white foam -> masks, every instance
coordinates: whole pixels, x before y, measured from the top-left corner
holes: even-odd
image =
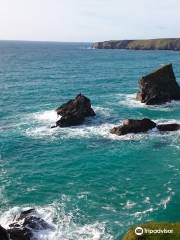
[[[151,130],[147,133],[129,134],[121,136],[118,136],[114,134],[111,134],[110,131],[113,127],[118,126],[122,124],[122,122],[116,123],[118,124],[106,123],[99,123],[99,119],[91,119],[91,123],[86,123],[79,126],[63,128],[56,127],[58,128],[51,129],[49,124],[45,124],[44,126],[29,127],[31,128],[26,129],[26,133],[29,137],[38,138],[42,138],[46,136],[48,136],[52,139],[56,138],[65,139],[69,138],[73,139],[82,138],[94,138],[92,137],[100,138],[104,138],[112,140],[126,141],[133,140],[138,141],[144,138],[158,137],[162,137],[167,135],[170,136],[178,135],[180,134],[180,130],[172,132],[168,132],[166,135],[164,132],[164,135],[155,128]],[[155,122],[159,124],[168,123],[179,123],[180,125],[180,121],[174,120],[176,119],[160,119],[155,121]]]
[[[172,119],[159,119],[154,121],[158,124],[171,124],[175,123],[180,124],[180,120]]]
[[[126,203],[124,208],[126,209],[130,209],[134,207],[136,204],[135,202],[128,200]]]
[[[33,126],[29,127],[25,130],[25,134],[29,136],[30,137],[37,138],[41,138],[46,136],[62,138],[88,138],[96,136],[106,137],[114,139],[115,137],[111,136],[113,135],[109,133],[109,130],[115,125],[107,123],[104,123],[106,118],[110,116],[110,109],[97,106],[98,107],[94,107],[94,108],[96,112],[96,117],[91,118],[87,118],[84,124],[77,126],[73,127],[61,128],[55,128],[51,129],[50,126],[55,124],[55,123],[59,118],[56,113],[56,112],[52,110],[50,111],[38,112],[27,116],[27,120],[29,123],[29,121],[33,123]]]
[[[166,209],[168,204],[169,204],[171,200],[173,195],[174,195],[174,193],[170,187],[168,187],[167,190],[167,192],[169,195],[159,201],[161,202],[158,203],[158,206],[162,207],[161,206],[165,209]],[[169,184],[168,182],[167,185]]]
[[[29,137],[38,138],[42,138],[46,136],[52,137],[50,138],[53,139],[57,139],[55,138],[62,139],[69,139],[90,138],[94,138],[92,137],[98,138],[102,138],[119,141],[126,141],[133,140],[137,141],[144,138],[146,136],[148,136],[143,133],[137,134],[129,134],[121,136],[115,135],[116,134],[111,134],[110,131],[115,125],[115,124],[105,123],[107,124],[103,124],[92,126],[90,126],[85,124],[80,126],[63,128],[59,128],[51,129],[50,127],[46,126],[31,128],[26,129],[26,133]],[[121,123],[117,124],[116,125],[120,125]]]
[[[173,111],[173,108],[171,107],[179,107],[180,105],[180,101],[174,101],[168,102],[164,104],[158,105],[147,105],[144,103],[139,102],[141,101],[136,100],[136,93],[134,94],[119,94],[117,95],[120,100],[119,101],[120,105],[122,105],[126,106],[130,108],[146,108],[151,110],[166,111]]]
[[[145,217],[151,213],[154,212],[159,211],[159,209],[166,209],[168,204],[169,204],[172,199],[172,196],[175,194],[169,186],[167,189],[167,191],[168,195],[162,198],[161,197],[160,199],[161,193],[156,194],[156,198],[160,198],[158,203],[157,201],[156,203],[152,205],[151,200],[150,202],[150,197],[146,197],[143,202],[144,203],[148,204],[149,206],[150,204],[150,207],[146,209],[141,211],[137,211],[131,214],[133,216],[139,220],[140,220],[144,217]],[[167,184],[169,184],[168,182]]]
[[[75,127],[59,128],[59,127],[51,129],[50,127],[55,124],[55,123],[59,118],[54,110],[39,112],[29,115],[22,120],[25,122],[27,121],[25,132],[26,135],[33,138],[38,138],[51,137],[48,139],[53,139],[58,138],[62,139],[73,138],[94,138],[92,137],[100,138],[98,137],[114,140],[124,141],[125,140],[140,140],[145,137],[149,137],[146,135],[153,136],[159,136],[161,135],[157,129],[155,128],[147,133],[132,134],[128,134],[123,136],[118,136],[109,132],[114,126],[118,126],[122,124],[122,121],[117,122],[113,124],[114,123],[108,123],[109,118],[112,114],[110,108],[104,108],[100,106],[97,106],[92,108],[96,109],[95,110],[97,115],[92,118],[87,118],[84,124]],[[159,124],[162,123],[180,123],[180,121],[174,120],[175,119],[169,120],[162,119],[154,121]],[[32,123],[30,127],[28,127],[28,122]],[[170,133],[174,135],[174,132]]]
[[[102,116],[107,117],[111,116],[112,110],[108,108],[97,106],[93,106],[93,108],[97,115],[101,116],[102,118]]]
[[[55,134],[55,129],[51,129],[50,126],[41,126],[37,127],[32,127],[28,128],[25,132],[27,136],[36,138],[40,138],[48,136],[53,137],[54,132]]]
[[[119,102],[120,104],[125,106],[138,108],[141,107],[145,107],[146,105],[142,103],[141,102],[136,100],[136,94],[119,94],[117,95],[120,100]]]
[[[162,199],[160,204],[162,205],[165,210],[167,206],[171,199],[171,196],[166,197],[168,198]]]
[[[143,216],[153,212],[159,209],[155,208],[151,207],[152,208],[149,208],[143,211],[138,211],[132,214],[131,215],[140,220],[140,218],[141,220]]]
[[[37,207],[38,215],[54,227],[54,230],[41,230],[33,232],[34,237],[40,240],[97,240],[113,240],[114,238],[110,234],[106,232],[106,223],[95,222],[90,224],[86,224],[82,225],[74,222],[74,217],[72,213],[65,213],[63,206],[64,205],[55,204],[42,207]],[[15,207],[3,213],[0,217],[0,223],[4,228],[8,228],[9,224],[11,224],[16,217],[19,216],[20,212],[26,208]]]
[[[145,197],[144,201],[142,202],[149,204],[150,204],[150,197]]]
[[[51,123],[55,123],[59,118],[56,112],[57,111],[51,110],[42,112],[34,113],[33,116],[34,119],[42,122],[42,121]]]

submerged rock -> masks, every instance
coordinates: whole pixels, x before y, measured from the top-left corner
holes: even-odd
[[[0,240],[10,240],[9,235],[6,229],[4,229],[0,224]]]
[[[160,131],[176,131],[180,129],[180,124],[173,123],[175,124],[163,124],[157,125],[157,129]]]
[[[140,87],[140,89],[137,95],[137,100],[139,100],[143,103],[147,104],[148,105],[153,105],[160,104],[173,100],[180,100],[180,88],[176,80],[173,70],[172,64],[169,64],[142,78],[139,83]]]
[[[150,120],[150,119],[145,118],[141,120],[139,120],[129,119],[125,121],[124,121],[122,126],[115,127],[109,131],[113,134],[119,135],[125,135],[129,133],[134,133],[147,132],[147,131],[152,129],[156,127],[156,123]]]
[[[56,126],[62,127],[65,127],[78,125],[82,123],[85,119],[87,117],[91,117],[96,115],[94,111],[91,106],[91,102],[88,98],[81,94],[78,94],[75,99],[70,100],[66,103],[62,105],[58,108],[56,110],[57,114],[61,116],[60,121],[59,119],[56,123]],[[52,126],[52,128],[55,127],[55,126]]]

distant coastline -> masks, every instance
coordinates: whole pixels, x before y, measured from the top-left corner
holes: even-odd
[[[180,51],[180,38],[164,38],[160,39],[156,39],[140,40],[113,40],[101,42],[96,42],[92,44],[92,47],[96,49],[119,49],[138,50],[167,50]]]

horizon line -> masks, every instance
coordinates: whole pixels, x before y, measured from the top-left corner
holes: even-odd
[[[85,41],[65,41],[49,40],[30,40],[14,39],[0,39],[0,42],[34,42],[49,43],[94,43],[90,41],[89,42]]]
[[[163,37],[159,38],[135,38],[129,39],[131,38],[123,39],[113,39],[115,40],[111,39],[107,40],[93,41],[73,41],[65,40],[67,41],[59,40],[30,40],[24,39],[26,40],[22,39],[0,39],[0,42],[9,42],[7,41],[12,42],[34,42],[51,43],[93,43],[98,42],[115,41],[124,41],[129,40],[133,41],[138,40],[153,40],[170,39],[180,39],[180,37]]]

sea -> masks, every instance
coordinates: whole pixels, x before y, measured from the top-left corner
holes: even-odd
[[[43,231],[36,232],[39,240],[120,240],[131,226],[150,221],[176,222],[180,220],[180,131],[168,133],[160,133],[155,129],[147,133],[131,134],[119,137],[110,133],[111,128],[121,124],[124,119],[131,118],[141,119],[147,117],[158,123],[180,123],[180,100],[157,106],[147,106],[135,100],[138,89],[138,82],[143,76],[168,63],[172,63],[177,80],[180,85],[180,52],[171,51],[111,50],[102,50],[92,49],[90,43],[27,42],[19,41],[0,41],[0,224],[5,228],[12,222],[15,215],[28,208],[36,208],[40,216],[56,228],[52,231]],[[55,109],[79,93],[83,94],[89,98],[96,113],[96,117],[88,118],[81,126],[50,129],[57,119]]]

